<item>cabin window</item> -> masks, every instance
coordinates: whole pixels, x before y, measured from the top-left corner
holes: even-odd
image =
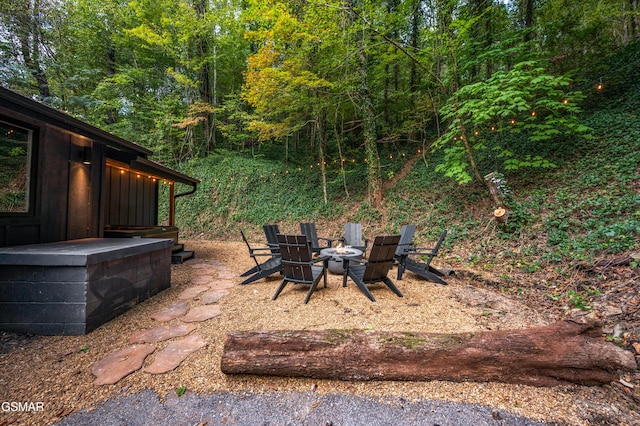
[[[15,124],[0,120],[0,213],[28,213],[31,205],[32,171],[33,139],[33,131]]]

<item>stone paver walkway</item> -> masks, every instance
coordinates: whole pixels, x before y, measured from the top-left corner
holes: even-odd
[[[191,354],[207,346],[208,342],[201,335],[191,333],[198,328],[198,323],[210,320],[223,312],[217,303],[229,293],[228,289],[234,286],[235,275],[229,271],[228,267],[220,264],[219,262],[195,259],[185,265],[197,270],[197,276],[176,296],[177,302],[172,302],[151,316],[153,320],[167,324],[140,331],[129,337],[131,346],[115,351],[95,363],[92,368],[92,373],[96,378],[93,384],[98,385],[114,384],[128,375],[142,368],[147,357],[154,353],[153,362],[141,370],[150,374],[161,374],[174,370]],[[158,342],[170,341],[163,349],[156,351]],[[175,320],[180,322],[168,323]]]

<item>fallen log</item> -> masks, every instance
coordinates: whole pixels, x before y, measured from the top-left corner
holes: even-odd
[[[619,370],[631,371],[637,368],[633,354],[601,338],[601,326],[594,322],[581,322],[566,320],[547,326],[527,329],[450,334],[391,332],[363,330],[269,331],[230,332],[226,335],[220,369],[226,374],[245,374],[361,381],[376,380],[421,381],[437,380],[454,381],[493,381],[540,386],[552,386],[569,383],[588,385],[601,385],[617,379]]]

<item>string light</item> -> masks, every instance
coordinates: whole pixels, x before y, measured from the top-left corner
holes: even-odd
[[[603,86],[602,77],[600,77],[599,82],[597,85],[596,89],[599,91],[603,89]]]

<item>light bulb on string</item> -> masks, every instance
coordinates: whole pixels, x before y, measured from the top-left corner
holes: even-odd
[[[600,77],[599,82],[597,85],[596,89],[599,91],[603,89],[603,86],[602,77]]]

